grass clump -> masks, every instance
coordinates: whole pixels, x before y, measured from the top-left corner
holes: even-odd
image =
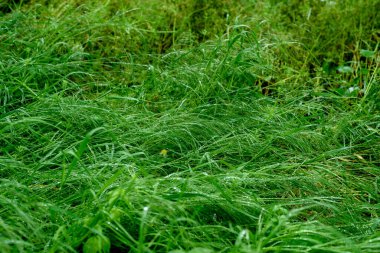
[[[35,0],[18,4],[2,3],[0,22],[0,103],[0,248],[5,252],[351,252],[378,252],[380,248],[379,215],[380,136],[377,22],[375,8],[380,1],[301,1],[296,6],[294,1],[239,1],[239,6],[226,1],[135,1],[67,2]]]

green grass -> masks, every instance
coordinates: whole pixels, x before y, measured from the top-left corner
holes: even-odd
[[[114,0],[104,1],[0,1],[0,252],[162,252],[182,253],[241,252],[380,252],[380,149],[379,6],[379,0],[299,1],[205,1]]]

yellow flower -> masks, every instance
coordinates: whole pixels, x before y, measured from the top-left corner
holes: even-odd
[[[168,150],[167,149],[163,149],[160,151],[160,155],[164,157],[166,157],[168,152]]]

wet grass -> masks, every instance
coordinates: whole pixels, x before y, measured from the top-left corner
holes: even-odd
[[[378,39],[379,34],[378,1],[302,1],[295,9],[293,1],[256,1],[240,1],[238,7],[226,1],[128,1],[88,2],[31,1],[17,4],[7,2],[0,6],[0,247],[3,252],[323,252],[378,252],[380,248],[379,212],[380,142],[380,97]]]

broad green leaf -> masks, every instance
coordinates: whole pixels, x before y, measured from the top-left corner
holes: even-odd
[[[338,72],[343,73],[353,73],[353,68],[349,66],[339,66],[337,69]]]
[[[83,247],[83,252],[86,253],[108,253],[110,252],[110,248],[111,246],[110,241],[107,237],[98,235],[95,236],[91,237],[86,241],[86,242]]]
[[[375,53],[375,51],[367,50],[362,49],[361,51],[360,49],[360,55],[367,58],[371,58],[374,57]]]

